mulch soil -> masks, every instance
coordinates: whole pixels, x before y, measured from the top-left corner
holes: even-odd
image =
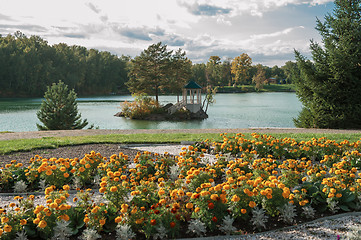
[[[33,150],[26,152],[17,152],[6,155],[0,155],[0,167],[4,167],[5,165],[9,163],[13,160],[15,160],[19,163],[23,163],[26,167],[29,163],[30,159],[37,155],[41,156],[43,158],[70,158],[68,159],[78,158],[80,159],[84,157],[84,155],[89,153],[92,151],[99,153],[104,157],[110,158],[109,157],[114,154],[118,154],[122,152],[126,155],[128,155],[129,159],[133,159],[135,155],[139,152],[138,150],[121,147],[120,148],[120,144],[90,144],[86,145],[80,145],[61,147],[54,149],[39,149]]]

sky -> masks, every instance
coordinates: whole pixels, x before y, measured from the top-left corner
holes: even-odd
[[[321,43],[321,37],[315,29],[317,17],[322,21],[325,15],[332,12],[334,5],[332,0],[30,0],[0,0],[0,34],[4,36],[19,31],[28,36],[35,35],[39,36],[51,44],[65,43],[69,45],[78,45],[110,52],[119,56],[124,55],[135,57],[152,44],[160,42],[167,45],[169,50],[176,50],[180,48],[186,52],[188,58],[194,63],[206,63],[210,56],[219,56],[223,60],[231,59],[246,52],[252,59],[254,64],[263,64],[271,67],[275,65],[282,66],[288,61],[294,61],[294,48],[310,58],[309,44],[311,39]]]

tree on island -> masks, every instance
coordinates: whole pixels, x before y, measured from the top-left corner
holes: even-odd
[[[65,130],[82,129],[88,124],[87,120],[81,120],[81,115],[78,111],[76,100],[76,94],[73,90],[69,91],[67,86],[61,80],[57,84],[53,83],[51,87],[47,87],[44,97],[45,99],[42,103],[40,109],[37,113],[38,119],[45,125],[43,126],[37,124],[37,128],[40,130]]]
[[[330,128],[361,128],[361,97],[360,99],[361,88],[361,1],[359,0],[336,0],[333,14],[326,15],[323,23],[318,18],[316,28],[322,37],[322,46],[312,40],[310,46],[313,58],[313,63],[296,51],[296,59],[302,76],[295,82],[297,89],[297,94],[303,105],[303,109],[297,119],[294,120],[297,127]]]
[[[169,68],[172,51],[167,51],[167,46],[159,42],[159,43],[151,45],[146,49],[138,56],[132,60],[129,75],[129,80],[127,83],[128,88],[131,93],[139,94],[144,93],[155,96],[157,103],[160,90],[166,84],[167,80],[167,75]]]
[[[182,91],[183,86],[188,82],[191,77],[192,73],[192,63],[186,56],[186,52],[185,52],[180,49],[179,49],[170,57],[169,79],[168,83],[166,88],[168,89],[170,93],[177,94],[177,100],[179,103],[179,95]]]

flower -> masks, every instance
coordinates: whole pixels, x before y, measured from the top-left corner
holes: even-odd
[[[156,226],[156,220],[154,219],[153,218],[150,222],[150,224],[154,226],[155,224]]]
[[[122,221],[122,217],[120,216],[119,216],[115,218],[115,223],[120,223]]]
[[[12,230],[12,226],[7,224],[6,224],[3,229],[4,229],[5,232],[11,232]]]
[[[193,203],[189,202],[186,204],[186,208],[191,209],[193,208]]]
[[[171,223],[170,221],[170,227],[173,228],[177,225],[176,224],[173,220]]]
[[[41,220],[38,224],[38,227],[41,228],[45,228],[47,226],[47,222],[45,220]]]
[[[240,197],[238,195],[234,195],[231,200],[231,201],[236,202],[240,201]]]
[[[25,219],[21,219],[20,222],[21,225],[26,225],[27,224],[27,220]]]

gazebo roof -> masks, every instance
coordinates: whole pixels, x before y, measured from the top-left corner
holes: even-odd
[[[202,89],[202,87],[200,85],[193,81],[189,81],[188,84],[185,85],[184,88],[189,89]]]

